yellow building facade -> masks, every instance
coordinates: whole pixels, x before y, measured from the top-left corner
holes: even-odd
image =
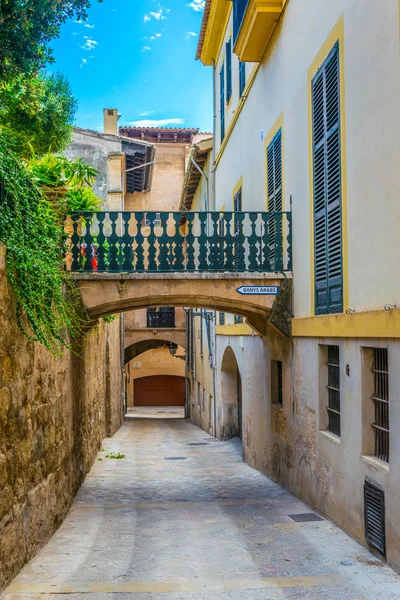
[[[219,315],[215,315],[216,338],[215,365],[216,415],[225,413],[235,420],[239,411],[244,458],[255,467],[276,478],[363,543],[386,556],[392,566],[400,568],[400,437],[398,433],[400,422],[400,273],[399,132],[400,67],[399,2],[392,0],[383,3],[354,0],[252,0],[232,3],[227,0],[207,0],[196,56],[213,69],[215,120],[214,143],[208,165],[213,199],[211,206],[217,210],[253,210],[290,211],[292,216],[293,294],[292,338],[286,337],[270,325],[266,336],[256,336],[245,324],[219,323]],[[380,524],[377,537],[369,520],[372,498],[378,498],[386,512],[375,515]],[[226,397],[239,393],[241,404],[233,407]],[[204,192],[198,185],[198,205]],[[222,417],[221,426],[231,430]]]

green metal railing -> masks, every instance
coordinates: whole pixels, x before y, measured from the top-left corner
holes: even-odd
[[[66,224],[67,246],[65,257],[66,269],[75,272],[104,272],[113,273],[150,272],[271,272],[292,270],[291,251],[291,212],[131,212],[117,212],[85,212],[69,216]]]

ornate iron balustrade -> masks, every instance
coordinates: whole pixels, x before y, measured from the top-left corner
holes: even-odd
[[[130,212],[117,212],[84,212],[68,217],[66,226],[67,246],[65,256],[66,269],[75,272],[149,272],[271,272],[292,270],[291,249],[291,212]]]

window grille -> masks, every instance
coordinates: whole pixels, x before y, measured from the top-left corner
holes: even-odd
[[[220,312],[219,315],[219,325],[225,325],[225,314],[224,312]]]
[[[385,348],[374,348],[374,363],[372,371],[374,376],[374,390],[372,399],[375,405],[375,421],[372,425],[375,433],[375,456],[380,459],[389,462],[389,384],[388,361],[388,350]]]
[[[327,364],[328,368],[328,383],[327,387],[328,391],[328,404],[327,408],[328,414],[328,431],[340,437],[341,433],[340,412],[340,361],[339,346],[328,346],[328,360]]]
[[[175,307],[162,307],[160,308],[151,308],[147,309],[147,327],[155,329],[156,328],[175,328]]]

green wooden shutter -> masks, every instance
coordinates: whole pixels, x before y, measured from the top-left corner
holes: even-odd
[[[232,95],[232,43],[230,39],[226,44],[226,76],[227,80],[226,85],[226,100],[228,103]]]
[[[241,248],[240,246],[243,242],[243,237],[241,234],[241,221],[234,215],[234,234],[235,238],[234,245],[234,262],[236,271],[240,266],[243,266],[240,257],[240,252]],[[237,192],[234,197],[233,204],[234,212],[242,212],[243,209],[242,204],[242,187]]]
[[[281,128],[267,147],[267,178],[268,200],[268,211],[275,212],[282,212],[283,202],[282,165],[282,133]],[[269,257],[272,269],[274,269],[276,260],[277,253],[282,254],[283,250],[282,227],[282,219],[277,216],[276,217],[270,216],[268,223],[268,230],[270,242],[269,247]]]
[[[239,64],[239,87],[240,97],[242,96],[246,85],[246,63],[240,61]]]
[[[343,311],[343,272],[342,259],[341,154],[340,123],[340,83],[339,60],[339,44],[337,43],[312,81],[313,162],[314,208],[315,314],[339,313]]]
[[[221,143],[225,136],[225,84],[224,65],[223,65],[220,72],[220,123]]]

